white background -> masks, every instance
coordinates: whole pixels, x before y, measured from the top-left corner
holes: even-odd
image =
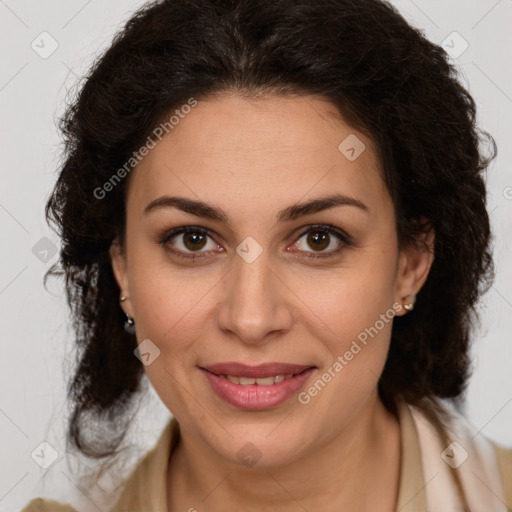
[[[69,502],[77,506],[92,506],[93,497],[84,495],[76,486],[76,479],[67,463],[63,438],[66,409],[65,382],[73,363],[72,343],[66,304],[59,282],[50,281],[50,293],[42,287],[43,275],[56,256],[43,263],[32,252],[33,247],[43,236],[58,244],[57,236],[45,225],[43,208],[56,177],[59,151],[59,137],[55,127],[55,116],[62,113],[66,92],[85,71],[98,51],[107,46],[113,34],[142,2],[133,0],[70,0],[66,1],[0,0],[0,130],[1,177],[0,196],[0,316],[1,320],[0,423],[0,511],[17,511],[33,497],[44,496]],[[488,174],[489,206],[495,238],[496,281],[482,303],[482,321],[474,348],[474,373],[468,392],[467,417],[482,433],[493,440],[512,446],[512,345],[509,340],[512,324],[512,170],[511,118],[512,114],[512,0],[401,0],[393,2],[411,23],[422,29],[431,40],[440,44],[456,30],[470,46],[456,61],[460,68],[462,80],[477,101],[481,126],[493,134],[500,151]],[[148,409],[135,426],[133,433],[142,453],[154,443],[170,414],[151,391],[144,402]],[[45,439],[56,449],[60,457],[46,472],[31,459],[31,452]],[[39,42],[45,30],[58,42],[58,49],[45,60],[31,48],[32,41]],[[50,48],[50,40],[46,39],[45,48]]]

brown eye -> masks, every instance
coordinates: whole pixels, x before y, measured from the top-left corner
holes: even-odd
[[[329,245],[330,239],[330,235],[325,231],[320,230],[316,230],[310,232],[307,237],[307,242],[311,248],[312,248],[316,251],[325,249]]]
[[[353,246],[353,242],[350,236],[339,229],[329,225],[319,225],[311,227],[300,235],[293,247],[292,252],[301,253],[305,257],[324,257],[335,256],[339,253],[346,247]]]
[[[189,258],[193,258],[201,256],[206,256],[213,251],[222,251],[222,248],[212,239],[207,230],[191,226],[191,227],[178,228],[165,235],[160,242],[166,249],[175,255]]]
[[[186,232],[183,237],[183,243],[186,248],[193,251],[194,250],[202,249],[206,244],[206,240],[207,240],[206,236],[200,233],[194,232]]]

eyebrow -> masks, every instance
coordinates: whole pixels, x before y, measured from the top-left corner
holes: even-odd
[[[313,199],[306,202],[293,204],[282,210],[277,213],[276,218],[278,223],[294,220],[300,217],[340,206],[350,206],[355,207],[363,211],[368,212],[368,207],[357,199],[339,194],[336,194]],[[147,205],[144,210],[144,214],[164,208],[175,208],[199,217],[203,217],[229,225],[229,220],[228,216],[222,209],[210,205],[202,201],[176,196],[163,196],[154,200]]]

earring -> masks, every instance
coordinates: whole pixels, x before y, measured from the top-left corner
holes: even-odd
[[[134,319],[127,314],[125,313],[126,317],[126,320],[124,324],[124,330],[129,334],[135,334],[135,324]],[[123,295],[123,296],[120,297],[120,303],[122,303],[126,301],[129,297]]]
[[[409,302],[403,304],[403,308],[407,311],[409,312],[413,310],[416,298],[416,296],[414,295],[407,295],[405,299],[410,298]]]
[[[135,323],[133,318],[128,315],[126,315],[126,320],[124,324],[124,330],[129,334],[135,334]]]

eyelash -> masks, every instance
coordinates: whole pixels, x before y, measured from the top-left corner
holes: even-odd
[[[333,250],[321,253],[310,252],[308,251],[304,252],[301,257],[313,259],[333,257],[339,253],[345,247],[355,246],[355,244],[351,237],[340,229],[328,224],[319,224],[310,226],[297,237],[297,241],[307,234],[313,231],[319,231],[334,235],[341,241],[340,247]],[[207,257],[207,251],[186,253],[179,250],[171,249],[167,244],[169,240],[181,234],[194,233],[211,237],[210,233],[204,228],[197,226],[188,226],[173,229],[167,232],[160,238],[159,242],[164,248],[175,256],[187,260],[194,260],[198,258]],[[302,252],[300,251],[292,251],[295,252]]]

